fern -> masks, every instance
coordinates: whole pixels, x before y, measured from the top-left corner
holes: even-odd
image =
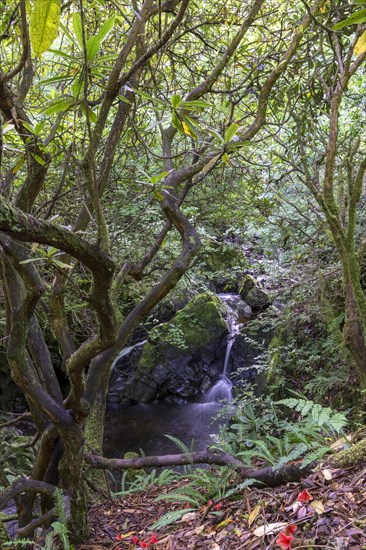
[[[191,450],[186,444],[176,437],[168,434],[164,434],[164,436],[177,446],[181,451],[184,454],[191,454]]]
[[[321,405],[305,399],[288,398],[276,402],[277,405],[284,405],[300,413],[304,419],[310,419],[317,427],[321,428],[325,427],[330,431],[334,433],[340,433],[347,424],[347,418],[343,413],[335,412],[330,408],[321,406]]]
[[[301,465],[301,468],[304,468],[310,464],[318,460],[324,456],[330,450],[329,447],[325,447],[323,446],[312,452],[307,454],[304,458]]]
[[[197,510],[194,508],[188,508],[186,509],[169,512],[165,514],[151,526],[148,529],[154,531],[162,528],[174,523],[182,518],[186,514]]]
[[[116,496],[122,496],[145,491],[150,487],[156,485],[161,486],[166,485],[179,478],[179,474],[170,469],[163,470],[158,476],[155,468],[148,474],[141,474],[137,475],[133,481],[128,484],[128,472],[124,472],[121,479],[121,490],[113,494]]]
[[[244,489],[248,488],[249,487],[255,483],[261,483],[257,481],[257,480],[249,478],[250,479],[247,479],[243,482],[237,485],[226,492],[225,493],[222,498],[228,498],[233,495],[238,493]]]
[[[198,507],[202,504],[207,500],[205,495],[204,495],[193,487],[193,483],[182,487],[179,487],[167,493],[159,495],[155,500],[156,501],[164,500],[177,501],[184,501],[189,503]]]
[[[12,548],[17,546],[21,547],[30,545],[35,546],[37,548],[41,548],[41,546],[37,544],[35,545],[34,541],[35,540],[27,539],[17,539],[19,540],[15,540],[8,542],[1,543],[4,548],[6,547],[10,547]]]
[[[51,524],[51,531],[47,535],[45,542],[44,550],[54,550],[56,542],[61,542],[63,550],[72,550],[74,547],[70,543],[69,538],[69,534],[67,526],[67,519],[65,509],[64,497],[63,493],[61,489],[57,488],[54,495],[55,499],[55,514],[58,519]]]
[[[181,440],[174,436],[168,434],[164,434],[164,438],[165,437],[175,444],[183,454],[191,455],[192,451],[192,449],[188,448]],[[190,465],[184,467],[184,473],[187,474],[191,472],[192,472],[192,465]],[[193,445],[193,440],[192,443]]]
[[[309,447],[309,446],[304,443],[299,443],[285,456],[281,457],[281,458],[278,462],[275,467],[275,469],[278,469],[282,467],[288,463],[292,461],[296,461],[297,460],[301,457],[308,451]]]

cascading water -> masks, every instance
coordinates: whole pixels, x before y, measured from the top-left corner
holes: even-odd
[[[240,296],[236,297],[231,294],[218,294],[218,296],[226,305],[228,312],[228,325],[229,331],[225,356],[223,371],[220,378],[206,394],[205,399],[206,403],[224,401],[231,402],[232,398],[232,383],[229,377],[230,358],[232,347],[239,332],[241,324],[239,313],[232,306],[237,297],[241,301]]]
[[[117,364],[119,360],[123,357],[128,355],[136,348],[143,346],[147,341],[148,340],[143,340],[131,346],[126,347],[121,350],[121,351],[116,357],[113,362],[111,366],[111,370],[114,368],[118,373],[118,367],[116,367]]]

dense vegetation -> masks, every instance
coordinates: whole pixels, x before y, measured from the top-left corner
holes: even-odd
[[[131,2],[37,0],[10,0],[0,5],[0,115],[2,126],[0,144],[0,264],[3,362],[0,366],[1,380],[8,384],[9,373],[26,398],[40,441],[29,478],[18,479],[7,494],[26,495],[16,500],[23,535],[33,534],[34,493],[52,496],[58,484],[70,505],[68,526],[73,541],[83,540],[87,533],[87,488],[83,471],[86,445],[102,454],[103,422],[111,363],[137,328],[173,289],[205,288],[213,276],[234,283],[249,265],[225,269],[225,265],[208,265],[206,254],[229,249],[235,243],[277,264],[277,288],[287,286],[279,277],[292,277],[288,297],[290,308],[276,334],[269,356],[273,389],[282,392],[303,373],[309,397],[327,402],[335,387],[341,393],[340,380],[353,381],[355,418],[362,419],[366,384],[366,302],[363,285],[365,250],[364,223],[365,137],[365,102],[366,16],[361,2],[289,2],[225,0],[209,1],[178,0]],[[45,497],[43,522],[50,521],[50,502]],[[67,379],[68,393],[63,397],[59,382]],[[345,408],[344,395],[331,404]],[[9,482],[2,472],[1,484]],[[286,322],[292,331],[286,337]]]

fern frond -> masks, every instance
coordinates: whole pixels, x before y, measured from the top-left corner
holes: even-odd
[[[275,469],[278,469],[282,467],[292,461],[296,461],[297,460],[306,453],[309,449],[308,445],[304,443],[299,443],[292,449],[290,453],[286,456],[281,457],[281,458],[275,467]]]
[[[162,528],[173,523],[174,523],[179,520],[186,514],[190,512],[196,511],[196,509],[194,508],[189,508],[187,509],[179,510],[171,512],[166,513],[150,527],[149,526],[149,530],[154,531]]]
[[[250,479],[247,479],[243,482],[237,485],[226,492],[223,496],[223,498],[227,498],[233,495],[238,493],[244,489],[245,489],[249,487],[255,483],[261,483],[257,481],[257,480],[249,478]]]

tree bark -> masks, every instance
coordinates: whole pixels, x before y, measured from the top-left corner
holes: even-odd
[[[288,464],[280,468],[268,467],[256,469],[250,468],[242,462],[226,452],[216,449],[208,449],[205,451],[198,451],[187,454],[182,454],[159,456],[152,456],[129,459],[109,459],[88,453],[85,457],[87,462],[94,468],[115,470],[128,469],[140,469],[146,467],[161,467],[196,464],[210,464],[224,466],[228,466],[238,471],[243,479],[249,479],[253,480],[252,486],[261,486],[265,485],[273,487],[287,483],[291,481],[297,481],[307,476],[313,465],[303,467],[301,462]]]

